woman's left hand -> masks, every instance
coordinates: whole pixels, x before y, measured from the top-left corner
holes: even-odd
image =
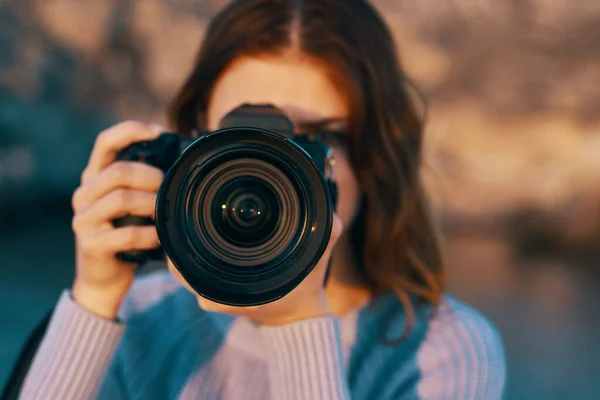
[[[260,324],[267,325],[281,325],[301,320],[333,314],[325,293],[324,281],[328,263],[334,247],[342,232],[342,222],[338,216],[334,214],[332,231],[328,245],[320,260],[313,270],[295,289],[279,300],[259,306],[239,307],[228,306],[197,296],[198,302],[201,308],[207,311],[219,312],[246,317]],[[180,281],[185,282],[183,278],[168,260],[170,269]],[[188,290],[193,291],[187,284]]]

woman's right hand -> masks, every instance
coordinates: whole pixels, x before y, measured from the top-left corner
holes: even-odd
[[[128,215],[153,217],[155,204],[156,194],[163,179],[163,172],[159,169],[140,162],[115,161],[118,151],[136,142],[156,139],[163,130],[162,126],[133,121],[127,121],[115,125],[100,133],[97,138],[88,163],[82,174],[81,185],[75,192],[72,199],[74,214],[72,225],[76,239],[76,274],[71,293],[72,297],[80,306],[104,318],[115,319],[122,302],[134,280],[135,264],[124,262],[115,257],[117,253],[129,250],[145,250],[156,248],[159,244],[155,226],[128,226],[115,228],[111,220]]]

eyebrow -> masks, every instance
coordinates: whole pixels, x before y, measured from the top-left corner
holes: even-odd
[[[312,120],[303,120],[295,122],[295,126],[298,130],[303,131],[314,131],[332,129],[332,126],[340,125],[343,130],[347,125],[347,118],[339,117],[335,117],[333,118],[327,118]]]

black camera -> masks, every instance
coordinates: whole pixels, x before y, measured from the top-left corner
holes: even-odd
[[[157,140],[136,143],[120,152],[117,159],[144,162],[164,170],[165,177],[158,193],[154,219],[128,216],[114,221],[115,226],[155,224],[162,247],[154,250],[119,253],[119,257],[126,261],[142,263],[150,259],[164,259],[165,252],[196,293],[219,303],[237,306],[259,305],[281,298],[297,286],[311,271],[322,256],[330,237],[337,198],[337,189],[333,174],[333,161],[331,148],[313,135],[296,132],[292,121],[275,106],[244,104],[224,116],[217,131],[201,133],[196,139],[165,132]]]

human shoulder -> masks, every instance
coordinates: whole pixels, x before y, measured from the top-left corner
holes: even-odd
[[[465,399],[502,399],[506,375],[506,363],[503,343],[499,331],[489,319],[473,308],[450,296],[445,296],[430,319],[427,333],[419,351],[418,360],[422,378],[419,384],[418,391],[422,398]]]
[[[428,332],[426,340],[439,346],[443,346],[457,356],[464,356],[470,351],[475,351],[484,356],[493,357],[488,361],[498,361],[504,362],[504,347],[500,333],[493,322],[476,309],[451,296],[445,295],[430,319]]]

